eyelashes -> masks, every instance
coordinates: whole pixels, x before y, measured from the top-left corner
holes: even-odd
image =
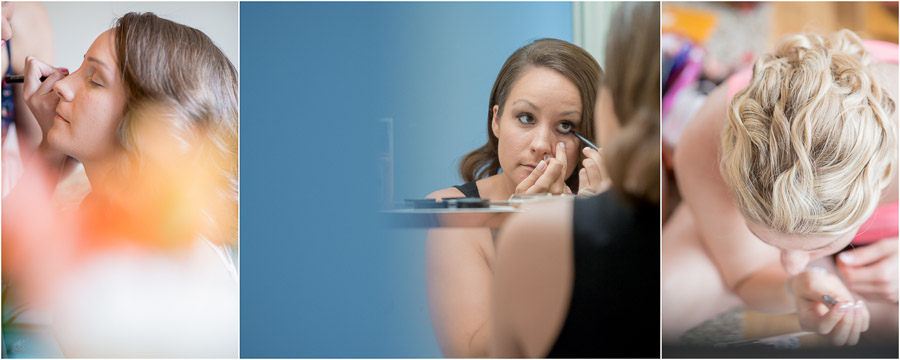
[[[567,134],[571,133],[572,130],[574,130],[575,126],[572,122],[568,121],[562,121],[557,125],[557,129],[560,133]]]
[[[535,124],[535,122],[534,117],[530,114],[525,113],[527,114],[521,114],[516,116],[516,118],[521,124],[530,125]]]
[[[562,134],[570,134],[575,128],[575,124],[572,122],[567,120],[563,120],[558,123],[555,127],[556,131]],[[532,114],[528,113],[516,114],[516,118],[520,124],[527,125],[535,125],[537,122]]]

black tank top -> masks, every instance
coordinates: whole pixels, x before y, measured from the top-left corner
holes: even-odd
[[[566,319],[557,339],[547,356],[569,358],[592,357],[634,358],[660,358],[660,312],[659,291],[660,213],[658,205],[625,203],[616,195],[609,191],[600,195],[574,200],[573,241],[574,277],[571,299]]]
[[[466,198],[481,198],[475,181],[471,181],[462,185],[453,186],[463,193]]]

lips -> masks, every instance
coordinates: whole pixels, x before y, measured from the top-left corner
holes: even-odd
[[[57,112],[55,118],[59,118],[59,120],[63,121],[69,124],[71,124],[70,121],[69,121],[62,116]]]

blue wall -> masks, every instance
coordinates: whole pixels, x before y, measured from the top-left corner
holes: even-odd
[[[485,142],[488,100],[493,81],[506,58],[516,49],[537,38],[552,37],[572,41],[572,9],[570,3],[241,3],[242,112],[241,127],[241,263],[241,357],[440,357],[431,329],[425,298],[423,230],[386,230],[377,217],[381,187],[377,158],[385,139],[377,119],[393,118],[394,154],[394,200],[421,198],[431,191],[460,183],[456,170],[460,157]]]

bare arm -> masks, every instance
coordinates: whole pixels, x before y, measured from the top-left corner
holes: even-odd
[[[746,226],[743,216],[734,204],[728,189],[719,172],[720,135],[725,118],[727,103],[727,88],[720,85],[709,97],[692,122],[686,128],[675,154],[676,177],[685,202],[695,216],[702,239],[712,256],[727,286],[752,308],[769,312],[792,312],[794,305],[784,288],[788,275],[779,265],[779,251],[756,238]]]
[[[494,256],[492,236],[488,228],[442,228],[429,230],[426,251],[427,283],[429,310],[433,327],[438,344],[445,357],[486,357],[490,331],[490,286],[492,274],[491,265]],[[427,198],[459,197],[463,195],[456,188],[449,188],[432,193]]]
[[[493,311],[494,334],[491,340],[491,357],[546,357],[558,337],[566,318],[573,285],[572,222],[572,200],[561,200],[543,204],[511,217],[504,226],[498,242],[498,256],[493,287],[494,292]]]

